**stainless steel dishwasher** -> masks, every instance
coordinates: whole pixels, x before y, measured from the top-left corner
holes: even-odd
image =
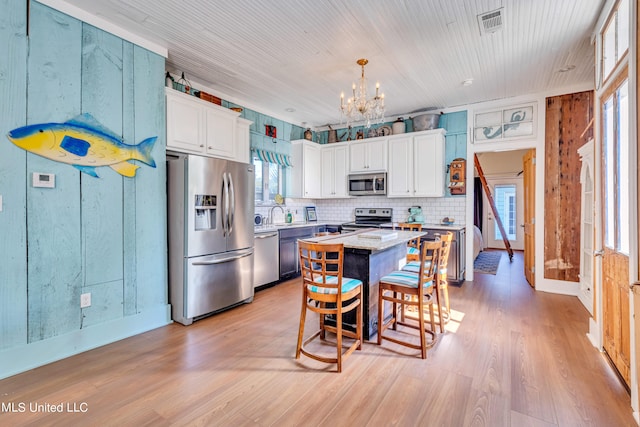
[[[254,288],[279,280],[279,239],[277,230],[265,232],[256,232],[254,235]]]

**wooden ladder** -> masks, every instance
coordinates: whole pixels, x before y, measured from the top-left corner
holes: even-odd
[[[497,210],[494,199],[493,198],[477,156],[478,155],[474,154],[474,163],[486,195],[492,210],[496,222],[501,233],[504,244],[509,255],[510,263],[513,259],[513,251],[510,244],[508,239],[500,217]]]

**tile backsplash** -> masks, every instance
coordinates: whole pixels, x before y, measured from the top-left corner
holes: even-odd
[[[294,221],[304,221],[304,206],[316,206],[318,220],[324,222],[331,222],[342,223],[354,220],[354,209],[366,207],[393,208],[393,222],[401,222],[406,220],[408,215],[408,208],[412,206],[421,206],[427,223],[439,223],[445,217],[453,217],[456,224],[465,225],[465,219],[466,201],[465,197],[419,198],[389,198],[382,196],[359,197],[342,199],[319,199],[315,200],[286,198],[284,208],[285,213],[289,208],[294,216]],[[255,212],[264,216],[269,214],[270,207],[256,206]],[[274,218],[276,222],[284,221],[280,209],[274,209]]]

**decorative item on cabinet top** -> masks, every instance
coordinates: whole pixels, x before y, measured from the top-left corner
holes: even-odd
[[[191,91],[192,87],[190,81],[185,78],[185,75],[183,71],[180,78],[180,79],[174,82],[174,89],[178,90],[187,94],[191,94]]]

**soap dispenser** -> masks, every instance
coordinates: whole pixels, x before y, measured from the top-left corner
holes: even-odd
[[[292,215],[289,209],[287,210],[286,219],[286,223],[292,223],[293,219]]]

